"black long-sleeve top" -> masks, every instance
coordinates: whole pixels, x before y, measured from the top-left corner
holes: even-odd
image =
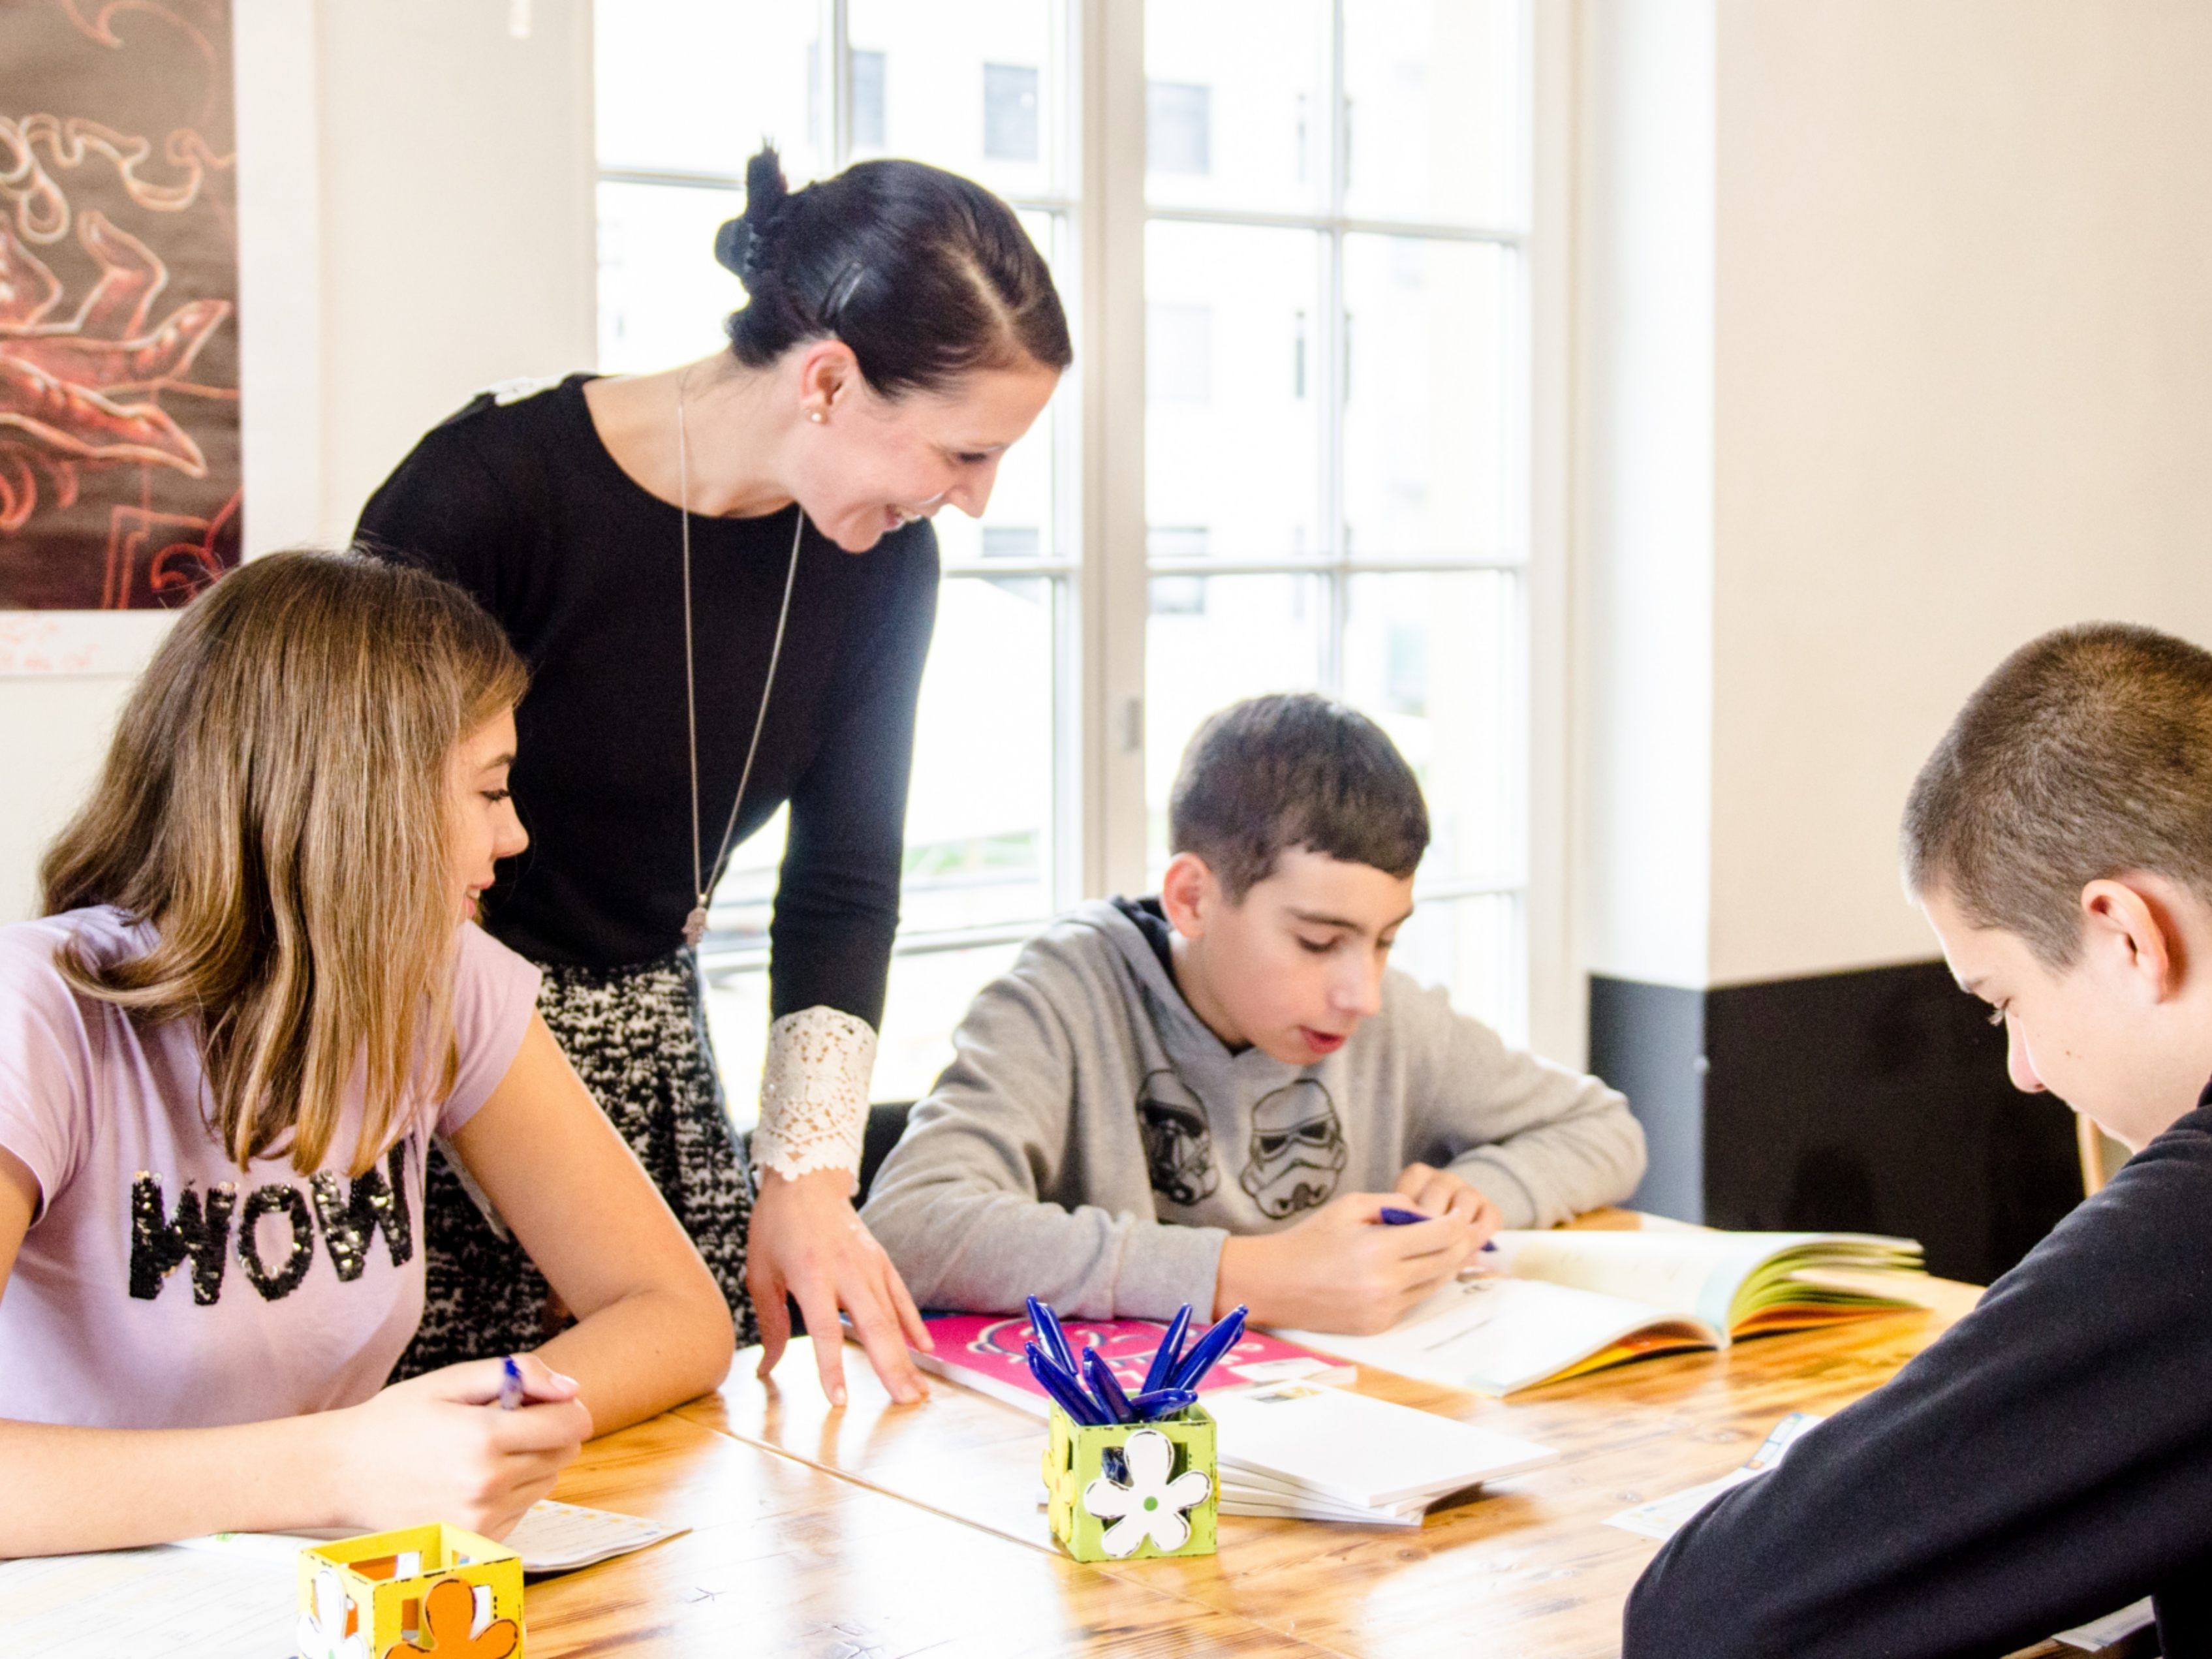
[[[531,667],[511,787],[532,846],[502,870],[484,906],[488,927],[511,947],[540,962],[606,968],[650,961],[677,949],[694,896],[678,511],[623,472],[592,426],[580,374],[553,385],[485,392],[427,434],[366,505],[356,535],[373,552],[418,563],[470,590],[499,621]],[[865,556],[848,555],[808,526],[803,538],[782,655],[736,837],[742,841],[788,800],[790,830],[770,927],[773,1014],[822,1005],[879,1024],[897,905],[918,684],[934,620],[939,562],[933,529],[924,521],[888,535]],[[692,518],[692,580],[702,840],[708,868],[736,794],[768,665],[796,521],[793,507],[757,519]]]
[[[2212,1656],[2212,1087],[2197,1108],[2139,1154],[1988,1292],[1978,1307],[1884,1386],[1797,1440],[1778,1468],[1728,1493],[1678,1532],[1644,1572],[1626,1607],[1624,1659],[1695,1655],[1700,1659],[1806,1659],[2002,1655],[2152,1595],[2166,1659]]]

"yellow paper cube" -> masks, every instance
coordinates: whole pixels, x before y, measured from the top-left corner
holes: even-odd
[[[514,1551],[458,1527],[432,1524],[313,1546],[301,1550],[297,1578],[301,1613],[298,1634],[301,1659],[410,1659],[416,1654],[434,1654],[438,1659],[525,1659],[521,1559]]]

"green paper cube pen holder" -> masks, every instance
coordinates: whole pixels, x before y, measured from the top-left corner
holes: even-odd
[[[1042,1463],[1051,1529],[1056,1541],[1076,1560],[1093,1562],[1212,1554],[1218,1548],[1218,1482],[1215,1423],[1202,1407],[1193,1405],[1170,1419],[1099,1426],[1077,1425],[1056,1403],[1050,1407],[1048,1440]],[[1158,1431],[1174,1449],[1166,1480],[1172,1485],[1194,1470],[1206,1476],[1206,1491],[1202,1501],[1177,1511],[1188,1524],[1188,1537],[1178,1547],[1165,1548],[1148,1532],[1133,1547],[1109,1548],[1107,1534],[1121,1520],[1092,1513],[1084,1499],[1092,1483],[1109,1479],[1106,1455],[1109,1449],[1121,1452],[1121,1479],[1113,1483],[1133,1487],[1138,1482],[1125,1450],[1133,1437],[1147,1431]],[[1134,1505],[1157,1509],[1138,1493]],[[1127,1533],[1115,1541],[1126,1543]]]

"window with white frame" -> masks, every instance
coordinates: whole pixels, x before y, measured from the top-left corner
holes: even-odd
[[[1078,327],[1079,370],[1003,467],[988,514],[942,514],[939,626],[923,689],[895,963],[875,1090],[881,1099],[926,1091],[973,990],[1009,962],[1021,939],[1086,894],[1083,839],[1115,816],[1149,826],[1144,879],[1164,862],[1165,795],[1183,744],[1206,713],[1237,697],[1269,690],[1323,689],[1372,714],[1407,754],[1429,793],[1436,839],[1396,955],[1416,975],[1516,1035],[1525,1023],[1528,337],[1526,40],[1522,0],[600,0],[597,17],[601,369],[665,368],[717,348],[722,318],[743,301],[710,254],[716,226],[741,209],[744,158],[768,136],[795,185],[873,155],[907,155],[975,176],[1012,202],[1054,265],[1073,319],[1086,313],[1078,252],[1109,233],[1101,204],[1085,200],[1085,149],[1142,167],[1142,295],[1114,295],[1143,321],[1143,397],[1084,398],[1079,377],[1102,372]],[[702,962],[732,1106],[749,1114],[767,1026],[766,933],[781,824],[770,824],[734,857],[713,909]],[[1087,445],[1113,466],[1140,470],[1146,531],[1126,546],[1082,546]],[[1081,628],[1086,559],[1140,562],[1146,598]],[[1143,52],[1122,54],[1133,82],[1117,101],[1079,63],[1079,44],[1142,21]],[[1141,662],[1141,712],[1085,678],[1081,649]],[[1109,445],[1084,424],[1141,409],[1144,441]],[[1142,743],[1143,765],[1118,774],[1085,754]],[[1105,103],[1143,110],[1139,135],[1103,130]]]

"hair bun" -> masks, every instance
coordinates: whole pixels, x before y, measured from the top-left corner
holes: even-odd
[[[742,280],[746,275],[745,266],[751,250],[753,236],[747,217],[742,216],[726,222],[719,228],[714,239],[714,255],[719,264]]]
[[[714,247],[718,262],[742,280],[750,278],[749,268],[757,253],[762,231],[767,228],[790,196],[775,145],[764,142],[762,149],[748,160],[745,169],[746,206],[743,215],[720,226]]]

